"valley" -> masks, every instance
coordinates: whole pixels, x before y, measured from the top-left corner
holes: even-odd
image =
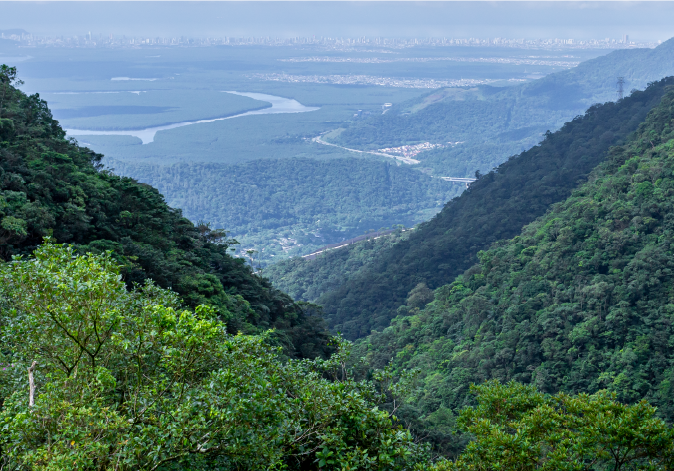
[[[575,29],[601,11],[625,20],[627,12],[661,12],[647,17],[648,28],[672,9],[668,5],[556,4],[434,4],[198,3],[161,3],[163,18],[140,18],[150,26],[174,19],[183,29],[196,20],[200,38],[148,31],[143,37],[97,32],[74,36],[40,36],[21,29],[0,29],[0,425],[0,471],[161,471],[260,470],[319,471],[543,471],[672,470],[674,458],[674,40],[586,39],[505,39],[496,24],[532,17],[548,27],[570,11]],[[252,35],[239,28],[237,13],[248,11],[247,29],[270,19],[281,27],[291,25],[286,9],[330,28],[347,12],[346,30],[359,32],[368,13],[381,12],[371,26],[398,18],[398,38],[371,37]],[[465,9],[482,13],[464,18],[486,23],[490,38],[403,37],[422,11],[430,36]],[[89,20],[122,13],[126,25],[153,5],[84,3],[79,8]],[[35,11],[70,11],[71,6],[46,4]],[[70,21],[53,12],[49,24]],[[0,12],[24,8],[10,3]]]
[[[148,168],[166,167],[165,173],[174,165],[236,165],[264,159],[278,166],[277,171],[288,171],[281,160],[310,158],[322,162],[310,168],[339,166],[338,160],[356,157],[362,160],[389,162],[415,166],[421,180],[432,188],[443,186],[428,174],[433,172],[417,158],[437,149],[412,156],[396,150],[390,153],[344,145],[323,139],[323,135],[336,129],[352,126],[382,113],[382,105],[404,103],[424,93],[424,89],[410,88],[408,82],[298,83],[271,81],[257,75],[281,68],[286,75],[314,74],[397,77],[404,81],[431,80],[431,86],[448,85],[461,87],[479,81],[510,86],[573,64],[577,58],[606,54],[606,50],[583,49],[572,54],[555,52],[547,56],[560,57],[560,61],[532,59],[523,51],[494,48],[480,49],[417,47],[408,50],[386,49],[393,58],[389,63],[367,58],[380,56],[380,51],[330,51],[330,61],[306,61],[311,45],[276,48],[257,46],[184,49],[158,46],[117,50],[35,49],[30,59],[20,63],[26,91],[37,91],[50,102],[55,118],[82,144],[104,155],[104,165],[161,188],[171,205],[184,205],[185,199],[176,185],[162,185]],[[181,176],[180,188],[190,187],[189,193],[202,202],[183,208],[192,221],[207,221],[228,231],[240,244],[238,253],[257,252],[263,266],[289,256],[305,254],[325,245],[358,236],[358,232],[403,224],[410,227],[427,220],[466,186],[447,182],[442,198],[417,195],[405,203],[419,209],[412,213],[402,207],[385,210],[387,216],[372,218],[353,215],[362,221],[355,225],[322,225],[331,218],[318,213],[304,215],[301,223],[264,228],[264,237],[236,226],[219,226],[233,217],[217,212],[228,204],[214,202],[190,173]],[[442,177],[473,177],[474,170],[435,174]],[[287,114],[274,112],[284,103],[290,105]],[[260,209],[253,207],[240,210],[253,215]],[[374,207],[363,210],[363,214],[382,212]],[[11,48],[0,51],[8,55],[20,55]],[[292,245],[278,244],[281,239],[296,240]],[[478,59],[488,51],[490,60]],[[226,90],[239,90],[235,96]],[[312,112],[295,113],[300,109]]]

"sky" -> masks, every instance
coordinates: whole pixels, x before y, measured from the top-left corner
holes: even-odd
[[[518,2],[460,1],[448,2],[362,1],[242,2],[227,1],[215,2],[62,2],[0,1],[0,30],[19,28],[37,35],[83,35],[91,31],[93,35],[106,35],[189,37],[255,36],[288,37],[301,36],[356,37],[360,36],[409,37],[485,38],[489,37],[526,38],[621,38],[624,33],[639,41],[667,40],[674,35],[674,2]]]

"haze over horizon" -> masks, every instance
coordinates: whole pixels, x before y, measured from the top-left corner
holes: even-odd
[[[497,37],[548,38],[555,37],[585,39],[610,37],[618,38],[625,34],[638,41],[663,41],[673,36],[674,3],[669,2],[342,2],[272,2],[40,2],[40,9],[35,8],[36,2],[1,2],[0,30],[23,29],[34,35],[83,35],[90,32],[94,35],[183,35],[196,37],[245,35],[290,37],[307,36],[461,37]]]

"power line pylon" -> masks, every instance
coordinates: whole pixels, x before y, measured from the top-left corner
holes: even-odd
[[[618,77],[617,80],[617,92],[618,100],[619,100],[623,99],[624,91],[623,87],[625,82],[624,77]]]

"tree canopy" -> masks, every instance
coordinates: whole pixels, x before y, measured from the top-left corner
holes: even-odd
[[[503,385],[497,381],[492,381],[470,388],[477,397],[477,406],[462,410],[457,423],[474,437],[460,457],[454,462],[438,464],[438,471],[461,470],[540,470],[571,471],[594,470],[670,469],[674,463],[674,430],[655,416],[656,409],[643,400],[633,405],[625,405],[615,401],[615,395],[602,391],[592,395],[584,394],[573,396],[562,393],[551,395],[542,394],[533,386],[513,382]]]
[[[407,306],[388,328],[357,343],[358,356],[365,356],[371,365],[387,364],[392,358],[395,369],[419,368],[422,373],[420,389],[402,415],[429,434],[440,448],[455,449],[466,436],[457,433],[456,416],[463,407],[473,404],[468,385],[491,380],[529,384],[546,393],[593,394],[606,389],[622,402],[630,405],[645,399],[657,409],[656,416],[671,422],[674,417],[674,378],[673,277],[674,163],[674,92],[669,91],[626,145],[613,147],[608,157],[568,199],[553,206],[545,215],[525,227],[519,235],[478,253],[479,262],[451,283],[436,289],[434,300],[422,309]]]
[[[268,336],[231,335],[212,307],[200,305],[193,311],[184,307],[175,293],[160,288],[151,282],[127,291],[112,253],[77,255],[73,248],[45,243],[29,258],[18,257],[0,267],[0,337],[3,367],[0,376],[0,466],[4,469],[56,470],[285,469],[347,469],[406,470],[429,461],[426,446],[415,442],[410,432],[397,425],[395,416],[377,407],[388,390],[372,382],[354,380],[345,366],[350,345],[336,338],[336,353],[328,360],[285,360],[279,347],[270,347]],[[26,367],[34,372],[36,393],[26,387]]]
[[[422,282],[434,289],[452,281],[477,261],[477,253],[499,240],[510,238],[520,233],[522,227],[545,213],[549,206],[570,196],[573,189],[586,180],[593,169],[607,158],[607,152],[612,146],[626,143],[630,135],[660,101],[674,80],[667,78],[653,84],[644,92],[636,92],[619,102],[593,106],[583,115],[566,124],[558,132],[551,133],[537,146],[507,161],[472,184],[466,192],[448,203],[439,214],[413,232],[410,237],[381,252],[345,282],[312,301],[324,306],[325,316],[331,328],[352,339],[366,335],[373,329],[382,330],[397,313],[397,308],[404,304],[410,290]]]
[[[410,227],[426,220],[442,208],[443,204],[464,190],[462,185],[431,177],[408,166],[366,159],[347,158],[324,160],[309,158],[285,158],[281,159],[264,159],[236,165],[195,163],[166,166],[117,161],[106,162],[116,173],[132,176],[157,188],[172,206],[181,208],[184,215],[195,221],[206,220],[216,227],[224,227],[243,247],[258,250],[258,256],[265,265],[291,255],[309,253],[320,247],[359,236],[368,231],[400,224]]]

